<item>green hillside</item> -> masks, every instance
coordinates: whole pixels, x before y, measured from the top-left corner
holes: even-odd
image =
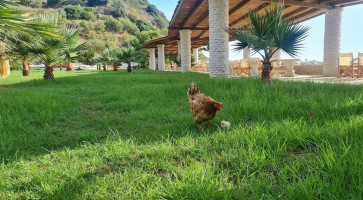
[[[141,44],[148,40],[160,37],[167,34],[167,28],[169,23],[164,14],[146,0],[20,0],[19,2],[22,6],[20,9],[31,11],[38,14],[52,14],[56,13],[64,25],[78,26],[81,31],[81,38],[82,42],[87,42],[89,49],[84,56],[83,62],[86,62],[87,57],[91,57],[102,52],[106,47],[126,47],[136,43]]]

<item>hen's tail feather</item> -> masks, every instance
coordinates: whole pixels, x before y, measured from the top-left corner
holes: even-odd
[[[187,94],[190,99],[193,95],[201,93],[200,92],[200,91],[195,82],[193,82],[192,81],[191,86],[188,90]]]

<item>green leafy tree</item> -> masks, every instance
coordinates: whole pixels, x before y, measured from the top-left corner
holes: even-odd
[[[261,78],[263,82],[271,82],[271,69],[272,71],[271,60],[272,56],[280,49],[293,57],[297,56],[298,52],[302,49],[303,42],[307,35],[309,28],[300,24],[296,24],[283,18],[284,7],[283,3],[279,3],[269,8],[265,8],[265,15],[260,15],[249,9],[248,15],[250,19],[250,23],[246,28],[230,29],[228,30],[231,36],[237,40],[235,47],[235,51],[240,51],[247,47],[250,48],[253,53],[258,53],[262,58],[263,67],[262,70]]]

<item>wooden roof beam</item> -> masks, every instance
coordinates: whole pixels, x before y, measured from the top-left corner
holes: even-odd
[[[199,24],[208,16],[209,16],[209,9],[207,12],[202,15],[202,17],[197,20],[193,25],[193,27],[195,27]]]
[[[247,18],[248,18],[248,14],[247,14],[243,16],[233,22],[229,25],[231,27],[243,20]],[[267,5],[265,4],[258,6],[255,10],[254,8],[253,12],[258,12],[266,7],[269,3]]]
[[[323,4],[313,3],[309,3],[296,0],[285,0],[284,3],[286,5],[298,6],[303,7],[307,7],[323,9],[329,9],[334,8],[334,6]],[[274,0],[259,0],[259,1],[272,3],[277,2]]]
[[[232,15],[233,14],[246,4],[251,0],[245,0],[239,3],[239,4],[229,11],[229,15]]]
[[[181,26],[183,27],[169,27],[169,30],[180,30],[184,29],[195,30],[207,30],[210,28],[206,28],[200,27],[201,28],[191,27],[185,27]]]
[[[200,8],[200,6],[207,0],[199,0],[195,6],[192,11],[187,17],[184,21],[181,26],[184,27],[188,22],[195,14],[196,13],[197,13]]]

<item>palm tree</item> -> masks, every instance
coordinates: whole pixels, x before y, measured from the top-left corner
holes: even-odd
[[[67,71],[71,70],[71,63],[78,60],[80,51],[85,50],[86,48],[86,43],[78,44],[77,40],[79,39],[80,30],[72,28],[68,28],[66,31],[66,35],[65,42],[66,44],[64,50],[63,48],[63,53],[65,57],[65,61],[67,65]]]
[[[53,37],[60,37],[56,33],[50,30],[50,25],[48,24],[41,23],[34,21],[34,17],[31,17],[31,13],[29,13],[19,10],[10,7],[18,5],[13,1],[5,0],[1,0],[0,3],[0,40],[4,41],[6,32],[13,32],[25,34],[29,36],[33,36],[38,35]]]
[[[232,37],[233,37],[238,41],[235,45],[235,50],[240,51],[247,47],[251,49],[252,53],[258,53],[262,58],[263,67],[262,70],[261,78],[263,82],[271,82],[270,74],[272,69],[271,64],[271,58],[277,51],[282,50],[291,56],[296,57],[302,48],[302,42],[307,36],[309,28],[300,24],[296,24],[283,18],[284,6],[283,2],[274,4],[271,8],[265,8],[265,15],[261,16],[257,13],[255,13],[251,10],[249,10],[248,15],[250,19],[250,24],[245,28],[241,27],[237,29],[233,29],[229,28],[228,31]]]
[[[9,51],[7,43],[15,42],[15,44],[10,51],[17,50],[17,56],[22,60],[23,64],[23,75],[29,75],[29,67],[27,63],[27,59],[30,54],[27,50],[27,42],[31,41],[34,37],[39,36],[58,38],[60,36],[54,32],[50,30],[51,26],[48,24],[39,23],[35,21],[31,16],[31,14],[23,11],[17,10],[11,7],[18,5],[14,1],[4,0],[0,0],[0,42],[4,42],[2,46],[4,47],[5,51]],[[4,62],[0,62],[0,69],[4,68]],[[0,56],[0,60],[3,60],[4,52],[2,52]],[[19,45],[17,48],[16,45]],[[16,47],[16,49],[13,48]]]
[[[31,41],[31,39],[28,34],[22,34],[20,33],[16,34],[8,33],[6,39],[7,37],[7,47],[6,55],[7,55],[12,58],[20,60],[23,66],[23,76],[29,76],[29,62],[32,55],[31,50],[31,45],[26,41]]]
[[[96,57],[97,62],[101,63],[103,65],[103,69],[106,70],[107,68],[107,64],[108,66],[111,62],[111,56],[112,58],[111,51],[109,48],[108,48],[106,48],[101,54]]]
[[[75,53],[74,51],[78,49],[82,49],[84,44],[77,45],[77,39],[79,36],[79,32],[77,29],[70,27],[62,27],[58,22],[58,17],[54,15],[52,16],[43,16],[39,19],[44,23],[50,24],[54,27],[54,30],[64,37],[59,38],[47,37],[39,37],[37,41],[32,44],[31,50],[35,55],[39,57],[40,61],[44,62],[45,68],[44,79],[54,79],[53,68],[53,64],[62,62],[66,61],[68,65],[74,57],[73,53]]]
[[[131,62],[140,62],[142,60],[143,56],[143,54],[141,50],[137,50],[137,49],[133,47],[129,47],[121,50],[121,61],[128,64],[127,71],[130,73],[132,71]]]

